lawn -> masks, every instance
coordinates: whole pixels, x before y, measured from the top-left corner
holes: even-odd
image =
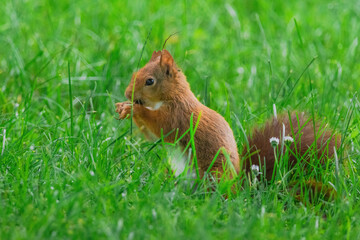
[[[358,94],[360,87],[360,3],[354,0],[342,1],[329,0],[303,1],[172,1],[104,1],[4,0],[0,9],[0,239],[335,239],[360,239],[360,104]],[[154,50],[160,50],[166,38],[176,32],[166,45],[178,65],[183,69],[194,93],[201,102],[223,115],[232,127],[239,149],[245,145],[245,135],[272,116],[274,104],[277,112],[304,111],[323,120],[341,134],[343,145],[338,151],[338,160],[330,159],[326,166],[315,166],[312,176],[337,190],[337,199],[329,200],[321,197],[313,203],[299,202],[280,182],[247,184],[236,194],[226,199],[218,191],[208,192],[201,188],[192,191],[183,176],[175,177],[169,169],[168,158],[175,148],[156,142],[147,142],[130,120],[117,120],[114,104],[125,100],[124,91],[134,71],[146,63]],[[305,175],[298,181],[306,181]]]

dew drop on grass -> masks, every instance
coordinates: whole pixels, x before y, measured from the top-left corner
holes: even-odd
[[[124,221],[122,220],[124,219],[120,218],[117,223],[117,230],[118,232],[122,230]]]
[[[251,73],[252,75],[256,75],[257,71],[257,69],[255,65],[252,65],[251,68]]]
[[[128,238],[128,240],[132,240],[134,237],[134,232],[130,232]]]
[[[263,205],[261,208],[261,217],[264,217],[265,213],[265,208]]]
[[[152,215],[155,220],[157,216],[156,210],[155,212],[155,209],[152,209]]]

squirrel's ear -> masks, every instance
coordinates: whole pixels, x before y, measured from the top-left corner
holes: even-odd
[[[158,58],[160,55],[161,57],[161,51],[154,51],[152,55],[150,60],[149,61],[149,62],[157,60],[155,59]]]
[[[166,75],[170,75],[174,74],[171,72],[173,71],[174,60],[170,53],[166,50],[162,50],[161,55],[160,61],[160,65],[163,70],[166,74]]]

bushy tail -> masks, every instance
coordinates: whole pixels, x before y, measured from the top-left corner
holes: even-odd
[[[279,155],[284,152],[284,137],[292,137],[286,139],[293,139],[293,142],[287,143],[289,154],[289,166],[294,166],[299,160],[305,162],[308,158],[316,156],[320,163],[324,163],[327,159],[332,158],[334,151],[334,147],[339,148],[341,140],[339,135],[325,125],[317,124],[314,126],[312,119],[306,117],[303,113],[298,115],[293,113],[290,117],[287,115],[283,115],[272,119],[265,124],[264,127],[255,129],[250,137],[248,137],[248,146],[244,147],[242,154],[242,167],[247,173],[251,171],[251,166],[253,165],[262,166],[265,170],[266,179],[271,180],[273,173],[277,153]],[[275,138],[279,140],[279,144],[276,148],[276,152],[274,154],[274,147],[270,142],[270,138]]]
[[[302,183],[299,181],[292,182],[289,186],[291,190],[295,190],[293,192],[295,199],[304,203],[312,203],[316,202],[317,199],[322,198],[320,199],[325,199],[328,201],[334,200],[338,195],[336,191],[332,186],[325,184],[322,183],[313,179],[311,179]]]

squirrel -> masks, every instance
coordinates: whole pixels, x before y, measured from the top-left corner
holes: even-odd
[[[121,119],[130,118],[131,114],[134,122],[147,137],[154,135],[159,138],[163,135],[166,142],[174,143],[178,136],[184,136],[177,142],[184,150],[189,144],[191,134],[187,131],[191,125],[190,121],[193,120],[193,127],[198,123],[194,137],[194,146],[200,178],[210,169],[212,174],[220,178],[229,167],[228,159],[238,175],[243,170],[247,175],[252,171],[250,166],[265,166],[264,172],[267,180],[271,179],[275,164],[274,148],[269,141],[273,136],[278,141],[283,141],[283,136],[291,137],[294,141],[291,145],[290,165],[294,165],[297,156],[302,156],[308,153],[309,146],[316,145],[317,156],[322,161],[333,156],[335,147],[339,146],[338,138],[334,137],[331,131],[325,130],[318,133],[320,129],[319,125],[314,125],[312,121],[303,114],[298,115],[294,114],[279,116],[267,122],[263,128],[257,129],[248,138],[248,144],[239,155],[233,132],[225,119],[218,113],[202,104],[195,96],[191,90],[185,75],[176,64],[171,54],[166,50],[154,51],[148,63],[134,74],[125,92],[125,96],[130,101],[116,103],[116,111]],[[229,174],[230,178],[234,178],[233,174]],[[216,155],[216,160],[212,161]]]

